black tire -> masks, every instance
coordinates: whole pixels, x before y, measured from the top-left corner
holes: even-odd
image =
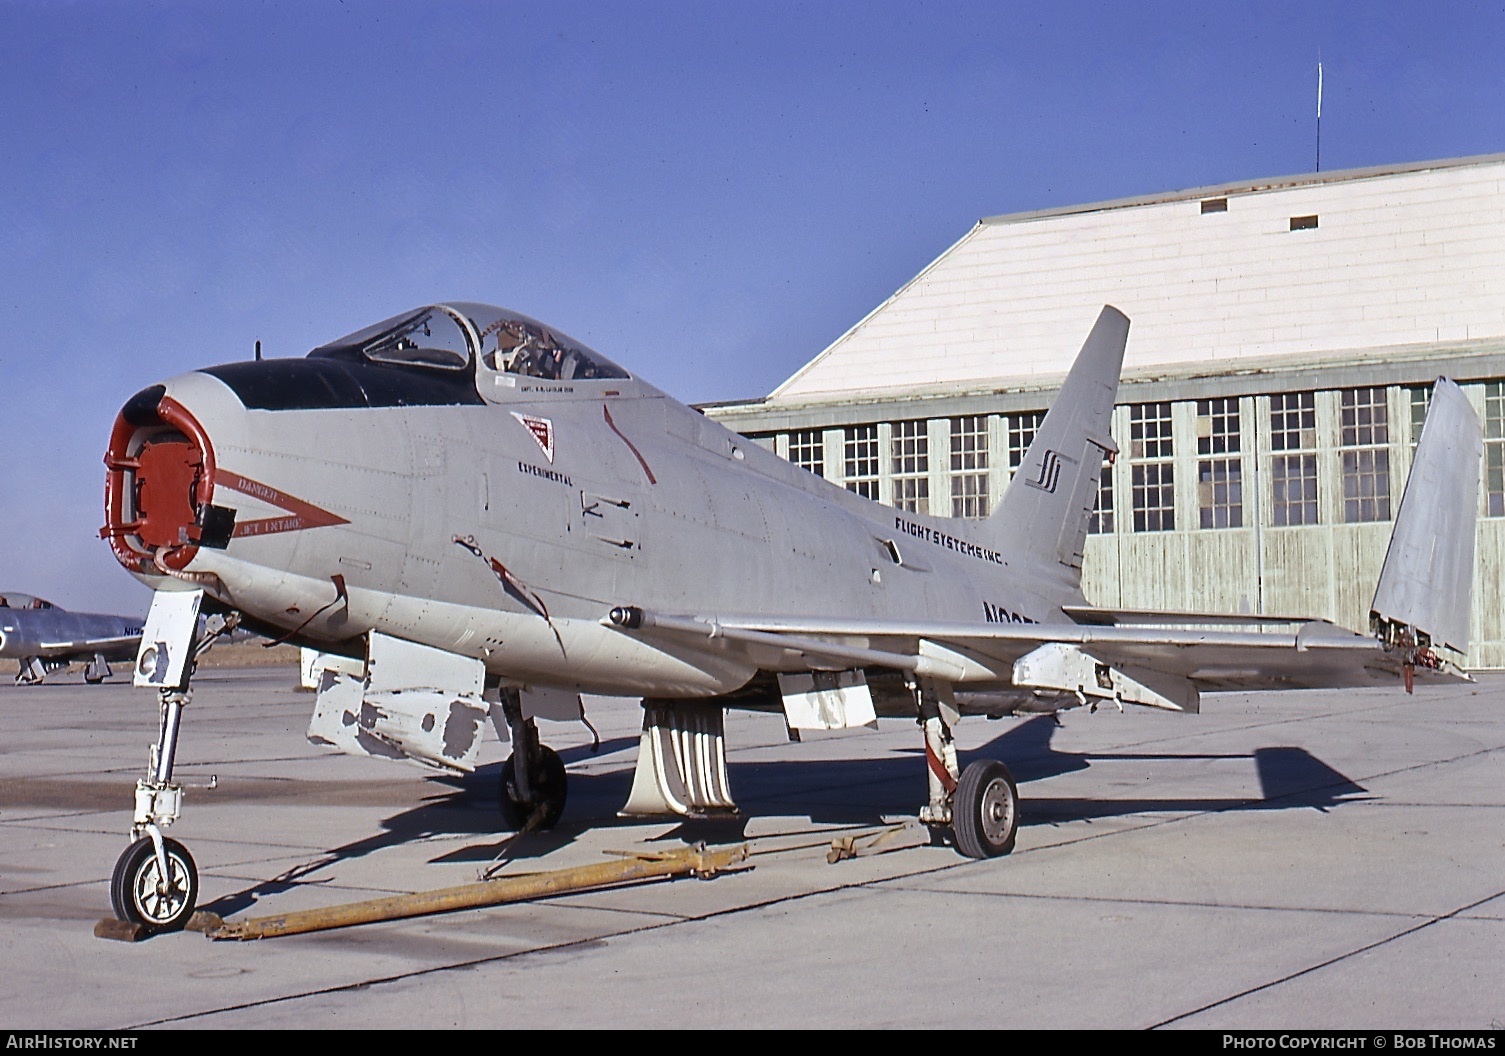
[[[969,765],[963,772],[953,797],[952,822],[958,850],[965,856],[979,859],[1008,854],[1014,847],[1019,819],[1019,804],[1015,782],[1006,766],[995,760],[980,760]]]
[[[533,829],[551,829],[559,820],[565,807],[568,780],[565,766],[556,751],[541,745],[536,767],[530,775],[534,797],[531,802],[524,802],[515,796],[515,756],[509,756],[502,769],[499,785],[499,803],[504,823],[513,830],[521,831],[542,807],[542,812],[534,824]]]
[[[166,886],[160,883],[160,871],[151,838],[142,838],[131,844],[117,861],[111,880],[111,900],[117,918],[144,926],[153,933],[182,930],[196,908],[199,884],[195,863],[183,845],[173,839],[163,839],[170,881]]]

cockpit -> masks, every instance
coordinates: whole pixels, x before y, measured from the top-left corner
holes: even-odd
[[[373,363],[463,372],[477,362],[490,371],[554,380],[627,378],[627,372],[590,348],[531,318],[493,306],[463,302],[447,305],[432,305],[388,319],[313,350],[310,358],[350,359],[355,354]]]
[[[625,370],[585,345],[536,320],[505,309],[477,303],[456,302],[413,309],[318,347],[303,358],[243,362],[203,368],[232,388],[247,408],[271,410],[480,404],[497,401],[505,393],[521,390],[523,377],[559,383],[631,377]]]
[[[0,608],[40,610],[49,610],[55,608],[54,604],[49,601],[31,595],[14,592],[0,593]]]

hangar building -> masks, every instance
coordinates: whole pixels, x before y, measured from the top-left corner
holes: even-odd
[[[1458,380],[1480,416],[1485,434],[1469,666],[1505,668],[1505,625],[1500,574],[1505,553],[1505,154],[1250,181],[985,219],[766,398],[705,406],[706,413],[832,481],[896,507],[958,517],[983,517],[996,503],[1103,303],[1114,304],[1133,320],[1113,429],[1120,456],[1105,466],[1084,568],[1087,597],[1108,606],[1312,615],[1362,629],[1435,377]]]

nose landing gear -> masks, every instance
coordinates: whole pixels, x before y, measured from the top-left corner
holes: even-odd
[[[190,698],[187,674],[179,688],[160,690],[161,712],[158,743],[152,747],[148,775],[137,782],[131,843],[116,862],[110,884],[111,904],[118,919],[139,925],[149,933],[181,930],[195,910],[199,886],[196,864],[180,842],[164,837],[161,830],[177,819],[181,810],[183,788],[171,780],[182,710]]]
[[[180,816],[184,786],[174,781],[173,773],[182,715],[191,698],[190,681],[198,658],[221,636],[234,629],[239,617],[210,616],[201,633],[197,633],[198,597],[176,603],[188,625],[182,640],[193,642],[177,686],[159,688],[159,732],[157,741],[151,748],[146,776],[137,780],[131,842],[115,863],[110,882],[111,905],[118,919],[137,926],[145,934],[183,930],[197,907],[199,876],[193,858],[180,842],[163,836],[162,831]],[[145,654],[167,643],[158,641],[157,646],[148,646],[138,664],[138,674],[152,675],[158,657],[148,661]],[[216,783],[212,777],[207,786],[213,788]]]

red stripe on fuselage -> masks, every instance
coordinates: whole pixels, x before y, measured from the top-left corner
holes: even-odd
[[[656,484],[656,479],[647,462],[635,446],[616,425],[607,406],[603,404],[603,410],[605,422],[630,450],[636,458],[647,477],[650,484]]]
[[[219,469],[215,484],[257,499],[286,511],[290,516],[264,518],[237,523],[232,534],[233,538],[251,537],[349,523],[348,520],[271,486],[225,469]]]

